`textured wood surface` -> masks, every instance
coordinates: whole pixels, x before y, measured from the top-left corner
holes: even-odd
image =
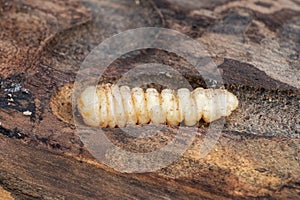
[[[114,199],[256,199],[300,199],[300,193],[300,122],[299,118],[300,36],[300,4],[298,0],[262,0],[258,1],[242,0],[233,1],[225,0],[210,1],[180,0],[109,0],[62,1],[58,0],[35,1],[31,0],[0,0],[0,178],[0,199]],[[203,124],[197,131],[195,141],[180,159],[168,166],[155,172],[136,174],[118,172],[102,164],[93,158],[80,140],[74,125],[70,123],[68,96],[55,96],[62,85],[73,83],[80,65],[89,52],[105,39],[113,35],[129,29],[148,26],[163,27],[179,31],[200,42],[210,54],[222,73],[227,89],[235,93],[240,101],[239,108],[228,118],[217,144],[209,154],[203,158],[198,153],[207,131],[207,125]],[[156,62],[168,65],[181,72],[193,87],[203,86],[203,79],[192,71],[192,66],[179,56],[159,50],[149,49],[134,52],[112,63],[104,81],[114,82],[134,66],[148,62]],[[139,140],[119,134],[117,130],[108,130],[107,135],[120,147],[133,151],[146,152],[166,144],[159,139]],[[176,128],[166,127],[164,139],[171,138]],[[62,102],[67,104],[61,108]]]

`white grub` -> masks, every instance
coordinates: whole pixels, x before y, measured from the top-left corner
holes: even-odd
[[[191,92],[186,88],[182,88],[177,91],[169,89],[165,89],[159,94],[155,88],[149,88],[145,91],[138,87],[131,89],[127,86],[123,86],[119,87],[115,85],[106,84],[95,86],[89,86],[81,93],[77,100],[77,106],[85,124],[94,127],[122,127],[130,125],[151,123],[156,124],[162,124],[166,123],[172,125],[177,125],[181,122],[184,122],[186,126],[193,126],[201,119],[208,123],[225,116],[229,116],[238,106],[238,100],[236,96],[228,91],[223,89],[209,89],[197,88]]]

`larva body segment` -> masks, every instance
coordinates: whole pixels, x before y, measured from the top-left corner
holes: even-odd
[[[198,88],[191,92],[186,88],[182,88],[177,91],[165,89],[159,94],[155,88],[148,88],[145,93],[143,89],[136,87],[131,90],[126,86],[117,87],[117,85],[105,84],[106,85],[91,86],[87,87],[80,95],[77,100],[78,109],[86,125],[97,127],[123,127],[129,125],[153,123],[154,124],[162,124],[166,123],[172,125],[177,125],[183,121],[188,126],[194,126],[202,117],[205,122],[211,122],[225,116],[229,116],[233,110],[237,109],[238,103],[236,96],[226,90],[220,89],[208,89]]]
[[[99,112],[100,110],[100,116],[101,116],[99,120],[100,120],[99,123],[100,127],[106,127],[108,124],[107,118],[108,118],[107,104],[106,91],[103,87],[97,87],[96,90],[99,100],[100,104]]]
[[[137,122],[137,116],[135,110],[133,101],[131,95],[131,91],[129,87],[127,86],[122,86],[120,89],[121,94],[123,102],[125,116],[127,116],[127,125],[135,125]]]
[[[161,92],[160,96],[161,95],[162,108],[164,112],[166,115],[166,120],[167,124],[173,125],[177,125],[179,124],[181,120],[180,121],[180,117],[181,119],[178,106],[178,98],[176,98],[176,95],[174,91],[169,89],[165,89]]]
[[[197,120],[196,105],[194,100],[191,95],[191,92],[186,88],[182,88],[178,90],[177,94],[179,105],[180,117],[180,121],[184,121],[187,126],[192,126],[196,124]]]
[[[117,85],[113,85],[112,88],[112,94],[114,101],[115,116],[116,121],[116,125],[119,127],[124,127],[126,124],[127,120],[127,116],[126,116],[124,111],[123,100],[118,86]]]
[[[132,89],[131,94],[133,101],[134,107],[138,120],[138,124],[146,124],[150,122],[150,119],[148,113],[146,101],[145,96],[145,94],[142,88],[141,88],[136,87]]]
[[[115,102],[114,98],[112,94],[112,87],[107,85],[105,85],[105,88],[107,100],[107,109],[108,115],[107,120],[109,128],[110,127],[115,127],[117,125],[116,122],[116,109],[118,109],[119,108],[115,108]],[[103,106],[105,106],[104,104]],[[87,125],[89,125],[88,123]]]
[[[192,92],[192,98],[194,99],[196,106],[197,121],[198,121],[202,118],[203,112],[204,103],[202,103],[206,101],[205,90],[204,88],[199,88],[201,87],[197,88]]]
[[[155,88],[148,88],[146,91],[146,98],[147,110],[152,123],[157,124],[162,124],[166,122],[166,116],[165,112],[162,108],[161,100],[160,95]]]

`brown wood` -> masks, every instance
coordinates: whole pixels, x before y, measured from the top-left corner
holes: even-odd
[[[298,0],[262,0],[258,1],[242,0],[235,1],[157,0],[142,1],[116,0],[93,0],[77,1],[47,0],[43,1],[25,0],[0,1],[0,178],[0,199],[7,199],[11,196],[15,199],[230,199],[234,198],[241,199],[300,199],[300,136],[299,105],[300,101],[299,88],[299,54],[300,50],[299,37],[300,6]],[[126,30],[146,26],[152,26],[170,28],[181,32],[202,43],[222,72],[227,89],[236,94],[240,102],[239,108],[228,118],[218,142],[206,157],[202,158],[198,152],[207,132],[207,125],[201,122],[194,142],[180,159],[158,171],[145,173],[122,173],[100,163],[92,157],[79,137],[70,114],[68,90],[64,91],[58,90],[63,86],[73,83],[80,65],[89,52],[106,38]],[[102,81],[114,82],[134,66],[148,62],[156,62],[168,65],[181,72],[193,87],[205,86],[202,78],[193,71],[192,67],[186,60],[171,53],[159,50],[149,49],[134,52],[116,60],[110,67]],[[119,134],[118,130],[109,129],[107,135],[115,144],[127,150],[142,152],[161,147],[166,142],[156,138],[139,140]],[[176,128],[165,126],[164,139],[171,138]]]

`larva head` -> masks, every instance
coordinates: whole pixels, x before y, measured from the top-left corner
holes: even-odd
[[[230,115],[232,111],[236,109],[238,105],[238,100],[235,95],[234,95],[226,90],[220,89],[207,89],[203,91],[204,95],[204,100],[202,100],[206,103],[203,105],[203,113],[202,117],[205,122],[211,122],[221,118],[222,117],[228,116]]]
[[[99,126],[100,119],[99,116],[99,109],[100,102],[98,96],[96,92],[96,87],[92,86],[89,86],[84,90],[78,98],[77,101],[79,111],[81,114],[85,123],[90,126],[97,127]]]
[[[227,91],[226,94],[227,92],[227,103],[226,101],[227,106],[226,106],[230,112],[234,110],[238,107],[239,102],[236,96],[230,92]]]

